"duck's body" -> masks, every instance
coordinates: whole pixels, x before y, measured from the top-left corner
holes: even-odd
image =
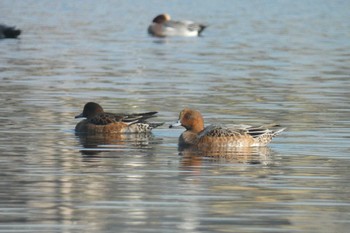
[[[205,25],[186,20],[182,21],[177,21],[171,20],[170,16],[167,14],[162,14],[157,16],[153,19],[152,23],[148,28],[148,33],[152,35],[153,36],[160,37],[179,36],[192,37],[199,36],[206,27]]]
[[[149,123],[144,120],[149,118],[154,117],[157,112],[152,112],[129,114],[117,114],[104,112],[101,106],[96,103],[90,102],[85,104],[83,112],[74,118],[79,118],[83,117],[87,118],[77,124],[75,128],[76,132],[85,133],[98,134],[121,133],[144,133],[151,132],[152,129],[163,124],[159,123]]]
[[[239,147],[248,147],[265,146],[271,141],[273,137],[284,130],[284,128],[279,128],[275,130],[268,128],[275,128],[279,126],[277,125],[261,126],[255,127],[247,125],[211,125],[204,128],[204,122],[202,116],[199,111],[186,108],[180,114],[178,122],[170,126],[171,127],[180,125],[186,128],[186,131],[182,133],[179,139],[179,146],[195,146],[206,149],[212,148]]]
[[[9,38],[16,38],[21,34],[21,30],[17,29],[14,27],[9,26],[2,24],[0,24],[0,39]]]

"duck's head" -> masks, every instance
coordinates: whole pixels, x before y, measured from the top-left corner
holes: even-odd
[[[161,24],[165,22],[170,20],[171,18],[169,14],[161,14],[157,16],[153,19],[152,23],[153,22],[154,23]]]
[[[178,126],[182,126],[188,130],[198,133],[204,129],[204,121],[202,116],[200,112],[196,110],[188,108],[185,108],[180,112],[178,121],[175,123],[169,126],[169,128],[175,127]]]
[[[81,118],[85,117],[86,118],[90,118],[96,115],[104,112],[103,108],[98,104],[93,102],[89,102],[85,104],[84,108],[82,113],[74,117],[77,118]]]

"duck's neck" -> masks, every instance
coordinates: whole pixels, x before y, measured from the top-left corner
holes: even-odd
[[[195,123],[197,124],[193,124],[191,129],[189,130],[195,133],[197,133],[201,132],[204,128],[204,124],[203,120],[200,120]]]

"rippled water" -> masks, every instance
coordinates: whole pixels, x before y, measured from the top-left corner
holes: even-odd
[[[100,1],[32,1],[2,0],[0,4],[1,23],[17,26],[23,30],[20,40],[0,40],[0,71],[0,232],[264,232],[348,232],[350,225],[349,145],[350,107],[350,5],[348,1]],[[186,106],[201,110],[208,124],[216,122],[254,124],[277,122],[288,128],[268,148],[250,149],[223,154],[218,157],[200,156],[192,151],[177,152],[177,138],[184,129],[168,129],[167,125],[177,120],[179,111]],[[88,101],[100,102],[109,112],[125,112],[160,111],[157,120],[167,123],[147,136],[81,137],[75,135],[74,127],[77,122],[74,118]],[[157,39],[148,36],[145,32],[151,19],[160,12],[168,12],[175,18],[193,19],[210,25],[200,38],[179,38]]]

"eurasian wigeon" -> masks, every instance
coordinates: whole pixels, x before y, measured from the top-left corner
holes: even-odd
[[[171,128],[177,126],[182,126],[187,130],[182,133],[179,139],[179,147],[192,146],[198,146],[199,148],[208,149],[213,147],[217,148],[232,147],[247,147],[266,146],[271,141],[273,137],[282,132],[286,128],[278,128],[278,125],[270,125],[271,128],[277,128],[276,130],[269,129],[264,126],[255,127],[247,125],[212,125],[205,127],[203,118],[200,112],[196,110],[186,108],[180,113],[178,122],[169,126]]]
[[[22,30],[17,29],[14,27],[9,26],[2,24],[0,24],[0,39],[7,38],[16,38],[20,35],[21,31]]]
[[[152,23],[148,28],[148,33],[152,35],[153,36],[159,37],[178,36],[183,36],[190,37],[199,36],[206,27],[205,25],[197,23],[195,23],[191,21],[175,21],[171,20],[170,15],[166,14],[162,14],[157,16],[153,19]]]
[[[86,118],[78,123],[75,128],[76,132],[80,133],[99,134],[122,133],[146,133],[151,132],[152,129],[158,127],[164,123],[149,123],[144,120],[154,117],[157,112],[152,112],[129,114],[116,114],[104,112],[103,108],[98,104],[93,102],[89,102],[85,104],[85,105],[82,113],[74,117],[79,118],[85,117]]]

